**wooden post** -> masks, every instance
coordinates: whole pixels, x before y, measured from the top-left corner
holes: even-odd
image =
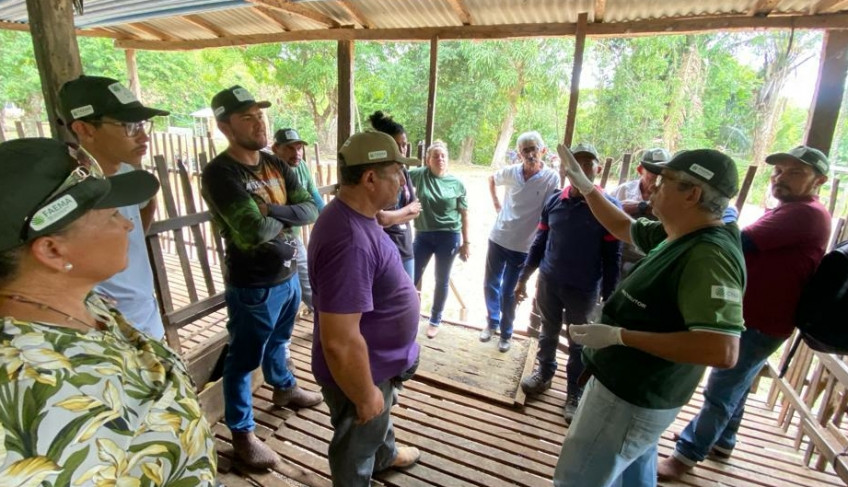
[[[741,187],[736,199],[735,206],[739,214],[741,214],[750,189],[753,183],[754,178],[758,169],[757,165],[754,164],[749,166]]]
[[[618,184],[619,186],[624,183],[628,179],[631,160],[632,155],[629,153],[625,153],[623,157],[620,173]]]
[[[837,199],[838,199],[840,180],[837,178],[833,178],[832,183],[830,197],[828,207],[830,214],[833,215],[836,208]]]
[[[73,19],[73,6],[71,0],[27,0],[27,10],[35,57],[39,72],[47,115],[53,138],[70,141],[74,139],[64,126],[59,125],[58,119],[61,112],[58,96],[58,91],[63,83],[79,76],[82,72]]]
[[[138,100],[142,100],[136,58],[134,49],[127,49],[125,52],[125,57],[127,70],[129,90],[135,95]]]
[[[578,15],[577,25],[575,39],[575,46],[573,66],[571,80],[571,87],[569,103],[563,143],[567,146],[571,147],[576,120],[576,113],[579,95],[579,85],[582,68],[583,57],[588,18],[588,14],[584,12]]]
[[[805,144],[818,149],[826,154],[830,152],[833,137],[838,118],[846,83],[846,75],[848,75],[848,30],[828,30],[824,34],[818,81],[805,136]]]
[[[338,116],[337,139],[337,151],[341,146],[353,133],[353,122],[352,111],[354,95],[354,45],[353,41],[338,41]]]
[[[608,181],[609,176],[613,162],[613,158],[607,157],[604,165],[600,185],[603,188],[605,188]]]
[[[425,143],[425,147],[429,147],[432,143],[433,139],[437,90],[438,64],[438,36],[431,38],[430,49],[430,59],[429,82],[427,111],[426,128]]]

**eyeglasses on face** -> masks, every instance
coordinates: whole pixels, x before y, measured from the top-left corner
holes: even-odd
[[[100,125],[104,124],[124,127],[123,128],[127,137],[134,137],[143,131],[148,134],[151,133],[154,123],[152,119],[138,122],[124,122],[112,121],[98,120],[90,122],[96,125]]]
[[[694,184],[683,180],[677,177],[672,176],[668,173],[657,174],[654,185],[655,184],[656,189],[660,187],[666,182],[675,182],[685,186],[690,187],[694,186]]]

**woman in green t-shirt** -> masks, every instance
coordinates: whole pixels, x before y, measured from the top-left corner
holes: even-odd
[[[448,147],[441,141],[436,141],[427,150],[425,167],[410,170],[409,175],[421,204],[421,212],[415,221],[416,234],[413,246],[414,256],[414,281],[419,289],[423,273],[431,258],[435,255],[436,264],[435,273],[435,287],[427,334],[428,338],[433,338],[437,335],[448,292],[450,272],[454,259],[458,253],[461,260],[466,261],[470,254],[469,249],[466,189],[461,181],[453,175],[448,175]]]

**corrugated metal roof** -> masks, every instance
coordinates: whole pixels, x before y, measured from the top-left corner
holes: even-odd
[[[488,26],[487,37],[498,37],[497,26],[527,26],[521,35],[533,35],[533,25],[574,25],[580,12],[587,12],[590,25],[598,26],[666,19],[674,21],[710,17],[753,18],[751,9],[760,3],[752,0],[482,0],[310,0],[106,0],[84,0],[85,13],[75,17],[76,26],[81,29],[108,27],[109,31],[94,32],[129,40],[204,41],[235,37],[231,43],[266,42],[271,34],[328,29],[326,38],[333,38],[333,30],[367,26],[374,30],[389,29],[407,30],[432,28],[445,29],[463,29],[464,22],[475,28]],[[773,16],[789,15],[831,14],[848,11],[848,1],[830,3],[830,12],[813,12],[821,0],[778,0],[766,14]],[[27,16],[25,0],[0,0],[0,28],[13,26],[2,22],[26,22]],[[848,12],[838,18],[848,29]],[[455,9],[454,2],[464,8],[467,16]],[[816,18],[808,18],[807,27],[814,27]],[[178,48],[193,48],[190,42],[183,42]],[[151,26],[161,34],[150,31]]]

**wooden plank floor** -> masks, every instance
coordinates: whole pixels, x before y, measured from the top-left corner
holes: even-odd
[[[524,409],[514,409],[416,378],[408,382],[392,412],[398,443],[418,447],[423,452],[420,463],[407,470],[379,474],[374,484],[394,486],[549,486],[566,429],[561,413],[565,397],[565,356],[559,355],[560,366],[551,389],[536,399],[528,399]],[[326,404],[314,408],[296,411],[274,407],[270,402],[271,390],[265,385],[254,396],[257,432],[283,459],[274,472],[251,472],[233,461],[229,432],[222,423],[215,426],[219,446],[221,479],[227,486],[286,486],[291,485],[330,486],[329,469],[326,459],[327,447],[332,435]],[[680,482],[660,485],[713,486],[839,486],[845,484],[829,470],[826,474],[803,466],[802,452],[794,450],[795,424],[785,433],[776,423],[777,414],[765,406],[767,387],[761,386],[759,393],[748,400],[739,442],[732,458],[728,460],[708,459]],[[310,371],[312,324],[308,317],[297,322],[291,348],[299,384],[309,390],[319,390]],[[202,345],[204,340],[224,330],[226,315],[225,310],[180,330],[184,353]],[[660,456],[666,456],[673,450],[672,433],[681,430],[701,406],[703,399],[699,390],[660,441]],[[175,300],[185,302],[187,293],[174,288]],[[180,271],[175,259],[170,269]]]

